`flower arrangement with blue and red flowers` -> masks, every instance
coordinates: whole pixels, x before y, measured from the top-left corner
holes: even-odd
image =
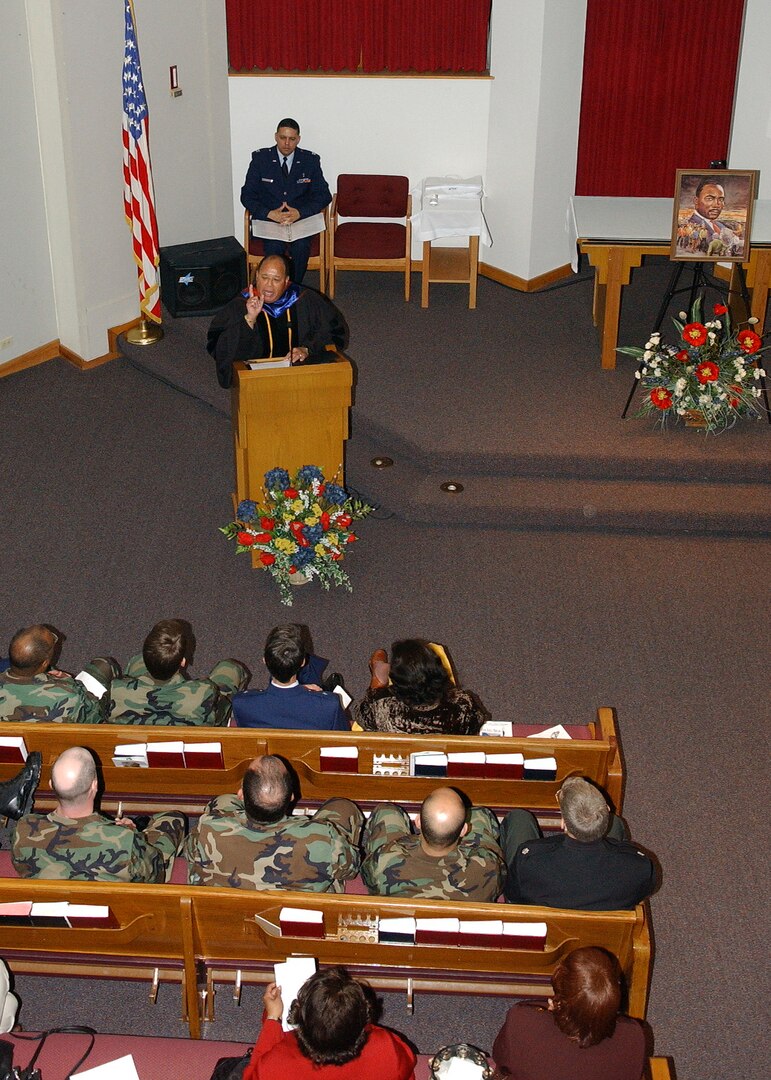
[[[659,332],[652,333],[644,348],[628,346],[616,349],[620,353],[637,357],[642,361],[635,376],[640,382],[644,398],[636,417],[653,415],[663,428],[669,420],[684,421],[712,433],[732,427],[739,417],[761,418],[765,412],[760,401],[764,391],[765,372],[759,362],[759,353],[766,351],[761,338],[752,327],[758,320],[751,317],[737,332],[732,331],[730,314],[726,306],[717,302],[713,307],[713,318],[702,323],[703,296],[694,302],[688,323],[686,312],[680,312],[680,319],[672,319],[680,340],[678,345],[663,344]]]
[[[317,579],[327,591],[334,584],[352,591],[352,585],[341,565],[349,546],[359,539],[351,526],[374,509],[361,500],[350,497],[343,487],[333,481],[327,482],[321,470],[315,465],[305,465],[292,477],[285,468],[275,468],[266,472],[262,503],[247,498],[238,504],[235,519],[219,530],[229,539],[236,541],[236,553],[255,552],[262,567],[271,573],[279,588],[282,603],[292,606],[291,583]]]

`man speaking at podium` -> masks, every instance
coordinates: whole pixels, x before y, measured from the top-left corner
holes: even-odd
[[[207,350],[215,358],[218,381],[225,389],[232,385],[232,366],[234,362],[270,358],[287,360],[290,364],[325,362],[327,345],[345,348],[348,338],[348,327],[340,311],[322,294],[290,282],[288,263],[283,255],[267,255],[259,264],[254,285],[233,300],[214,317],[208,331]]]

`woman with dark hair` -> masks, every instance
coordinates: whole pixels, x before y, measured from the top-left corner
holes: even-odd
[[[274,982],[268,985],[263,998],[265,1009],[262,1028],[242,1080],[389,1080],[414,1080],[415,1054],[398,1036],[372,1022],[370,1001],[362,985],[352,978],[344,967],[333,967],[318,972],[306,981],[290,1008],[288,1020],[296,1027],[294,1031],[284,1032],[281,1023],[283,1004],[279,988]]]
[[[493,1046],[493,1057],[498,1067],[497,1077],[513,1080],[641,1080],[646,1059],[645,1035],[639,1021],[618,1015],[621,999],[621,973],[617,959],[602,948],[587,947],[574,950],[559,964],[552,978],[554,992],[547,1009],[527,1003],[519,1003],[511,1008]]]
[[[476,735],[484,723],[490,719],[490,714],[474,693],[455,687],[440,657],[429,642],[419,639],[406,639],[392,644],[390,667],[382,649],[375,653],[370,663],[373,679],[364,699],[352,708],[353,719],[362,729],[407,734],[445,734]]]

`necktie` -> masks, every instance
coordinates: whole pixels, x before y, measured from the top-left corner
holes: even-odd
[[[289,173],[287,162],[287,158],[284,156],[283,161],[281,168],[284,179],[288,179]]]

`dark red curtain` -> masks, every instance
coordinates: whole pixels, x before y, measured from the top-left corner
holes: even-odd
[[[576,187],[577,195],[671,197],[674,192],[676,168],[708,169],[711,160],[726,159],[745,0],[588,0]]]
[[[484,72],[487,68],[487,45],[491,0],[290,0],[281,8],[272,7],[268,12],[253,0],[226,0],[229,59],[231,70],[406,72]]]

